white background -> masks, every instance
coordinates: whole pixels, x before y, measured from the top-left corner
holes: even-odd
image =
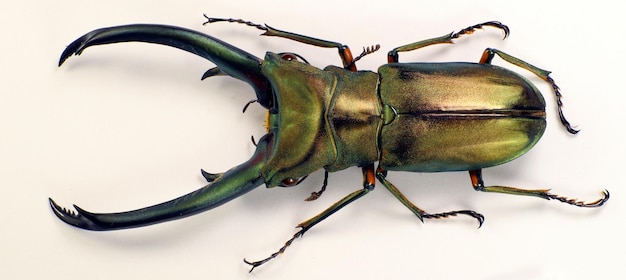
[[[623,277],[625,241],[624,158],[624,30],[626,23],[620,1],[520,1],[373,1],[308,1],[296,4],[292,1],[60,1],[4,1],[0,6],[2,41],[0,64],[0,278],[7,279],[430,279],[617,279]],[[472,209],[484,214],[487,220],[480,230],[474,220],[464,217],[421,223],[381,186],[315,227],[277,259],[250,273],[241,258],[260,259],[275,251],[295,232],[294,225],[316,214],[361,185],[360,169],[354,168],[331,174],[328,191],[315,203],[302,200],[320,187],[323,173],[317,172],[298,187],[267,189],[261,187],[221,207],[189,218],[139,229],[110,232],[92,232],[75,229],[57,220],[46,202],[51,195],[63,206],[79,205],[95,212],[118,212],[155,204],[185,194],[205,184],[198,169],[220,172],[247,160],[254,150],[249,135],[262,136],[264,112],[255,104],[243,115],[240,108],[255,95],[248,86],[231,78],[217,77],[201,82],[200,75],[214,64],[170,47],[133,43],[90,48],[80,57],[73,57],[60,69],[55,64],[65,45],[94,28],[133,23],[160,23],[177,25],[209,33],[260,57],[267,51],[295,51],[317,66],[340,63],[335,50],[320,49],[277,38],[259,37],[256,29],[233,24],[202,25],[204,12],[212,16],[242,18],[289,31],[349,44],[357,55],[362,47],[380,43],[382,50],[359,61],[358,68],[374,70],[386,60],[386,52],[393,47],[444,34],[482,21],[499,20],[511,27],[511,37],[502,42],[500,31],[490,28],[457,41],[457,45],[441,46],[399,56],[402,61],[477,61],[485,47],[495,47],[549,70],[563,90],[566,116],[583,131],[577,136],[569,136],[557,120],[554,98],[548,86],[520,69],[545,93],[549,126],[543,138],[529,153],[516,161],[484,171],[485,183],[531,188],[552,188],[555,193],[592,200],[605,188],[611,190],[611,200],[601,209],[581,209],[553,201],[474,192],[466,172],[433,174],[390,173],[389,177],[414,203],[431,212]]]

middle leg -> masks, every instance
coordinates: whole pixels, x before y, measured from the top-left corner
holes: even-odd
[[[484,221],[484,217],[483,215],[472,210],[462,210],[439,213],[431,214],[426,212],[415,205],[405,196],[401,193],[399,189],[386,179],[387,171],[382,169],[379,165],[376,171],[376,177],[398,200],[410,210],[423,222],[423,219],[432,219],[447,218],[451,216],[457,216],[458,214],[467,215],[472,217],[478,220],[480,229]]]
[[[392,49],[388,54],[388,63],[395,63],[399,61],[398,52],[405,52],[419,49],[425,47],[438,44],[448,44],[453,43],[453,39],[456,39],[462,36],[462,35],[471,34],[477,29],[481,29],[485,26],[489,26],[499,28],[505,32],[504,39],[508,38],[509,32],[509,28],[505,25],[499,22],[495,21],[491,21],[474,25],[466,28],[460,31],[455,33],[454,32],[443,36],[424,40],[409,44],[399,47]]]

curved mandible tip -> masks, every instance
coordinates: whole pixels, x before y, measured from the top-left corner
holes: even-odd
[[[250,84],[255,89],[257,97],[266,108],[272,107],[272,90],[269,82],[261,73],[260,69],[261,59],[236,47],[211,36],[192,30],[174,26],[151,24],[133,24],[128,25],[103,28],[94,30],[73,41],[62,53],[58,63],[60,67],[71,55],[79,55],[87,48],[91,46],[124,42],[141,42],[165,45],[177,48],[200,56],[214,63],[221,72]]]
[[[172,200],[159,204],[131,211],[112,213],[91,213],[73,204],[75,211],[59,206],[53,199],[49,198],[50,205],[55,215],[64,222],[70,225],[84,229],[98,231],[104,231],[140,227],[182,218],[196,214],[219,206],[261,185],[264,181],[259,175],[259,171],[255,169],[247,169],[240,166],[233,172],[228,172],[222,177],[216,179],[211,183],[195,191]]]
[[[80,228],[99,231],[102,230],[106,230],[106,229],[93,222],[89,217],[94,215],[87,211],[86,211],[75,205],[73,206],[77,212],[64,208],[60,206],[51,198],[49,198],[49,203],[55,215],[60,219],[66,223]]]
[[[182,218],[196,214],[219,206],[254,189],[264,183],[264,179],[261,175],[261,170],[265,164],[273,142],[273,135],[266,135],[261,140],[253,157],[246,162],[222,174],[212,174],[207,178],[211,183],[195,191],[172,200],[155,205],[135,210],[115,213],[92,213],[74,205],[76,212],[62,207],[57,204],[49,198],[50,205],[55,215],[67,224],[84,229],[98,231],[113,230],[140,227]]]
[[[98,35],[106,34],[108,28],[103,28],[101,29],[97,29],[90,32],[82,36],[71,43],[65,48],[61,55],[59,59],[58,66],[62,66],[66,60],[70,57],[74,55],[80,55],[83,51],[86,48],[93,45],[99,45],[96,43]]]

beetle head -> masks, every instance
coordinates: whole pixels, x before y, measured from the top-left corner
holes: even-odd
[[[273,135],[272,151],[269,155],[267,162],[261,172],[268,187],[279,186],[291,186],[299,183],[301,178],[334,162],[336,158],[336,151],[332,136],[331,129],[325,119],[326,111],[336,79],[333,74],[287,57],[283,54],[267,53],[261,67],[261,73],[270,83],[275,103],[269,112],[268,133]]]

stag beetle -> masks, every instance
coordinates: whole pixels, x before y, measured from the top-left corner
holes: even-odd
[[[237,19],[208,18],[206,23],[229,22],[244,24],[265,31],[262,35],[280,37],[319,47],[337,49],[344,67],[328,66],[322,70],[314,67],[298,54],[266,52],[264,60],[209,35],[174,26],[138,24],[97,29],[82,36],[70,44],[60,56],[59,67],[72,55],[80,55],[86,48],[97,45],[134,41],[166,45],[184,50],[208,59],[218,66],[205,72],[202,79],[217,75],[227,75],[248,83],[256,93],[255,101],[268,110],[266,134],[256,142],[256,150],[249,160],[223,173],[201,172],[209,184],[193,192],[163,203],[132,211],[116,213],[92,213],[74,205],[76,212],[61,207],[49,198],[53,212],[64,222],[83,229],[102,231],[139,227],[182,218],[219,206],[263,184],[267,187],[298,185],[309,174],[323,168],[326,175],[321,190],[312,193],[308,200],[314,200],[323,193],[327,185],[328,173],[354,166],[361,167],[363,172],[363,188],[349,194],[319,214],[299,224],[299,230],[279,250],[263,260],[252,262],[244,260],[253,269],[283,253],[292,242],[318,223],[374,189],[376,179],[420,219],[444,218],[461,214],[473,217],[482,225],[484,216],[470,209],[431,214],[413,204],[386,178],[389,171],[434,172],[468,171],[474,190],[538,197],[549,200],[553,199],[579,207],[599,207],[609,199],[609,192],[605,190],[597,201],[589,203],[553,194],[546,189],[525,190],[513,187],[484,185],[480,170],[513,160],[524,154],[538,142],[546,127],[545,101],[538,89],[525,78],[509,70],[490,64],[495,56],[531,72],[551,85],[557,101],[557,108],[561,123],[572,134],[578,133],[563,116],[560,90],[548,72],[496,49],[486,48],[478,63],[455,62],[445,63],[399,63],[399,53],[439,44],[448,44],[483,27],[492,27],[503,30],[505,40],[510,32],[506,25],[495,21],[483,22],[443,36],[420,41],[392,49],[388,54],[388,63],[379,67],[378,72],[358,71],[354,62],[379,49],[378,45],[365,49],[355,58],[346,45],[279,30],[271,27]]]

